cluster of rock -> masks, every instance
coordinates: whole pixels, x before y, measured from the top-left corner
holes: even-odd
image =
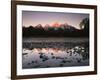
[[[88,48],[85,48],[81,46],[76,46],[73,48],[67,48],[65,49],[61,48],[63,49],[55,48],[35,48],[31,50],[25,49],[23,49],[23,54],[22,52],[23,58],[23,68],[39,68],[54,67],[60,67],[65,66],[63,67],[72,66],[84,66],[89,64],[88,59],[89,61],[89,52]]]

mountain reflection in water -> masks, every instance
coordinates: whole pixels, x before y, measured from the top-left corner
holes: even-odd
[[[86,47],[79,45],[80,46],[76,46],[68,48],[35,48],[31,49],[31,50],[27,48],[23,48],[22,59],[22,67],[23,69],[32,68],[40,68],[55,67],[62,67],[77,66],[88,66],[89,64],[89,50],[88,46]]]

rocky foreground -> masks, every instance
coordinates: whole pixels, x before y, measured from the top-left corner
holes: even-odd
[[[64,67],[79,66],[88,66],[89,64],[89,48],[87,47],[82,46],[80,45],[81,46],[76,46],[69,48],[32,48],[34,49],[23,48],[22,53],[22,67],[23,69],[32,68],[41,68],[56,67]]]

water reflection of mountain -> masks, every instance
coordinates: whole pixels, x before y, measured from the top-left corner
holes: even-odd
[[[89,52],[88,47],[85,47],[81,45],[77,45],[79,46],[73,46],[69,48],[68,47],[66,48],[34,48],[30,50],[31,49],[29,49],[24,48],[23,50],[23,54],[22,52],[23,58],[22,63],[23,69],[32,68],[40,68],[55,67],[61,67],[76,66],[88,66],[89,64]]]

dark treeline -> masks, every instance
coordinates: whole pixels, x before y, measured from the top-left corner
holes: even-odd
[[[85,30],[86,29],[80,30],[76,30],[78,29],[71,31],[66,29],[64,30],[59,30],[61,29],[55,30],[49,30],[39,29],[31,27],[27,28],[23,27],[23,37],[88,37],[89,35],[89,31]]]
[[[39,25],[34,27],[32,26],[27,27],[23,26],[22,33],[23,31],[23,37],[89,37],[89,19],[85,18],[81,23],[80,21],[80,29],[83,25],[85,27],[81,29],[80,30],[75,28],[74,27],[69,25],[65,26],[57,27],[51,26],[53,27],[44,27],[44,29],[40,23]]]

